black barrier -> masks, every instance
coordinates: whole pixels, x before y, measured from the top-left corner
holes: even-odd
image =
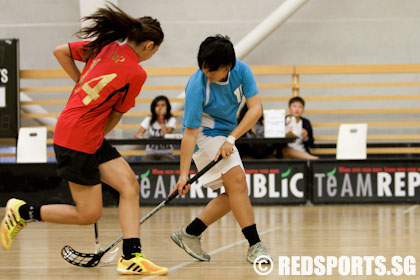
[[[0,164],[0,207],[5,206],[8,199],[13,197],[23,199],[31,203],[70,203],[72,200],[67,183],[56,175],[56,163],[37,164]]]
[[[0,138],[17,138],[20,123],[19,88],[19,72],[18,49],[19,43],[18,39],[0,39]]]
[[[321,160],[311,161],[311,168],[306,168],[306,161],[282,160],[245,160],[244,164],[250,197],[253,204],[262,205],[296,204],[305,203],[307,199],[316,204],[335,203],[420,203],[420,162],[414,159],[384,160],[359,160],[351,161]],[[8,198],[13,197],[21,198],[29,201],[50,203],[62,202],[67,203],[72,201],[66,182],[56,176],[56,163],[44,164],[0,164],[0,206],[4,206]],[[175,185],[178,178],[178,162],[155,162],[151,161],[131,164],[140,184],[140,201],[142,205],[155,205],[163,200]],[[175,199],[170,205],[203,205],[221,192],[201,187],[201,181],[193,185],[190,191],[186,196]],[[103,186],[104,206],[118,206],[118,193],[109,187]],[[197,172],[191,169],[191,177]]]
[[[258,205],[289,204],[306,203],[305,188],[307,184],[307,175],[306,162],[300,161],[246,161],[244,164],[251,202]],[[138,178],[140,185],[140,195],[141,203],[149,205],[153,205],[160,202],[167,197],[170,191],[175,187],[179,174],[179,167],[178,163],[155,163],[148,164],[140,163],[131,165]],[[223,188],[216,191],[203,187],[199,178],[198,182],[193,184],[190,190],[185,196],[176,199],[170,204],[175,205],[200,205],[205,204],[224,190]],[[191,169],[190,173],[191,177],[197,172]]]
[[[394,160],[382,160],[358,160],[352,161],[320,160],[311,162],[311,170],[313,174],[311,191],[313,203],[417,203],[420,201],[420,162],[414,159]]]
[[[244,162],[250,193],[250,198],[253,204],[265,205],[305,203],[305,187],[307,183],[307,173],[306,162],[302,161],[254,161]],[[0,164],[0,206],[4,206],[9,198],[16,197],[32,202],[53,203],[68,203],[72,201],[67,184],[56,175],[56,163],[47,163],[45,164]],[[179,175],[179,162],[143,162],[130,164],[132,168],[138,177],[140,188],[140,205],[156,205],[166,198],[175,185]],[[221,190],[215,191],[202,187],[200,182],[194,183],[188,194],[173,201],[170,205],[203,205],[219,194]],[[104,206],[118,206],[119,197],[117,192],[108,186],[103,187]],[[197,172],[193,169],[189,172],[192,176]]]

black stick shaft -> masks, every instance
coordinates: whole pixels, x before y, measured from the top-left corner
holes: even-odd
[[[168,203],[178,196],[179,193],[177,191],[164,200],[140,220],[140,224],[142,224]],[[215,165],[222,159],[222,156],[218,156],[220,157],[215,161],[213,160],[188,181],[184,187],[190,184],[192,184],[196,181],[205,173]],[[120,242],[122,241],[123,237],[122,235],[112,243],[107,249],[103,251],[102,255],[109,251],[110,250]]]
[[[98,226],[96,222],[94,225],[95,237],[95,253],[98,253],[100,251],[99,238]]]

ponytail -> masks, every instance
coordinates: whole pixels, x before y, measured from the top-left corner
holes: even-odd
[[[151,17],[133,18],[112,3],[108,3],[107,7],[98,9],[94,14],[82,18],[82,21],[92,21],[92,24],[79,30],[76,34],[79,38],[86,39],[94,38],[94,40],[85,45],[85,50],[87,55],[86,60],[95,57],[101,50],[106,45],[113,42],[122,42],[126,40],[133,41],[138,44],[148,40],[153,41],[155,45],[159,45],[162,43],[164,35],[159,22]]]

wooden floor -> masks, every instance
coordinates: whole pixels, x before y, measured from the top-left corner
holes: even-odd
[[[197,262],[169,240],[169,234],[196,217],[202,207],[165,207],[142,226],[142,238],[143,252],[152,260],[158,264],[169,268],[168,276],[158,277],[119,276],[115,270],[117,257],[111,264],[90,268],[80,268],[69,264],[61,258],[60,251],[65,243],[82,252],[94,252],[94,235],[93,226],[70,226],[41,223],[32,223],[19,234],[11,250],[6,252],[0,249],[0,279],[124,279],[286,279],[339,279],[339,276],[326,277],[312,276],[278,276],[278,256],[383,256],[390,258],[395,255],[420,257],[420,225],[419,221],[420,207],[409,205],[384,205],[352,206],[340,205],[338,206],[275,206],[254,208],[257,224],[261,238],[270,251],[276,265],[269,276],[261,276],[256,273],[252,265],[245,262],[247,244],[232,215],[228,215],[208,229],[203,235],[203,247],[212,257],[211,262]],[[116,208],[107,208],[99,223],[99,228],[101,244],[104,248],[120,235]],[[377,276],[360,276],[358,277],[342,277],[346,279],[384,279]],[[152,209],[149,207],[143,207],[142,214]],[[397,277],[402,280],[408,277]],[[414,276],[408,279],[418,279]],[[5,213],[3,208],[0,213]]]

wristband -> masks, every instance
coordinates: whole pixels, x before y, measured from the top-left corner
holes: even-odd
[[[236,138],[234,136],[230,135],[229,135],[226,140],[228,142],[234,145],[235,143]]]

